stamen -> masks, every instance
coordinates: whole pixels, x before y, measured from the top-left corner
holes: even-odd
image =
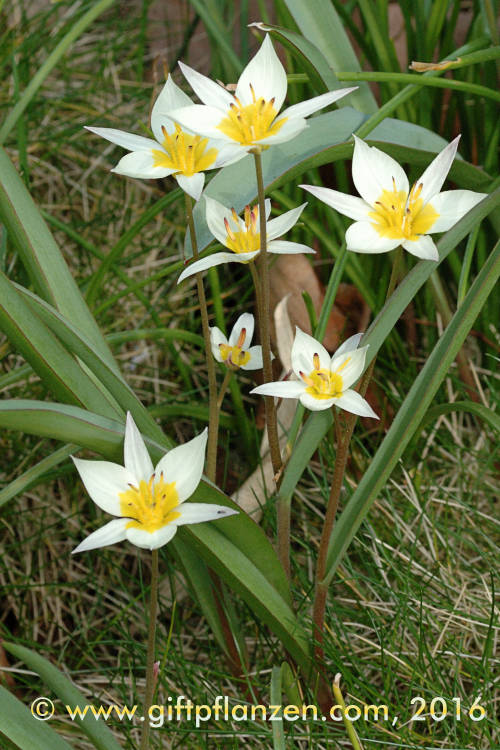
[[[236,237],[236,236],[232,230],[227,219],[228,218],[224,218],[224,223],[226,230],[227,233],[231,240],[235,241]]]
[[[249,83],[249,87],[252,95],[253,102],[256,102],[256,97],[252,83]]]
[[[320,370],[320,359],[318,354],[316,352],[313,356],[313,361],[314,367],[316,370]]]
[[[232,208],[231,211],[232,216],[237,225],[239,224],[239,218],[234,208]]]
[[[246,335],[246,328],[242,328],[239,335],[236,346],[240,349],[241,349],[245,341]]]

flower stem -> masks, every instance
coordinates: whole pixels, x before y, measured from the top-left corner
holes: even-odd
[[[353,750],[364,750],[354,728],[353,723],[346,715],[346,706],[340,687],[340,679],[341,675],[337,673],[332,686],[335,699],[340,707],[341,711],[342,719],[346,728],[349,738],[352,744]]]
[[[150,606],[148,636],[146,670],[146,685],[144,707],[143,713],[144,719],[140,745],[140,750],[146,750],[149,746],[149,733],[150,729],[149,716],[149,710],[152,704],[156,680],[154,673],[155,639],[156,629],[158,598],[158,549],[152,550],[151,569]]]
[[[217,397],[217,388],[215,364],[211,349],[207,304],[201,272],[195,274],[202,322],[202,330],[205,346],[209,391],[209,418],[207,450],[206,477],[215,484],[216,478],[217,446],[218,420]],[[186,192],[185,196],[186,212],[194,261],[198,260],[199,255],[192,209],[192,199]]]
[[[317,563],[315,582],[316,586],[313,610],[313,617],[314,653],[317,665],[321,665],[324,661],[323,642],[324,621],[328,588],[323,582],[325,576],[328,550],[330,540],[338,507],[348,455],[348,451],[357,418],[355,414],[350,413],[342,425],[340,416],[333,406],[336,434],[337,448],[334,472],[320,544]],[[398,247],[394,256],[391,275],[386,295],[386,302],[392,294],[398,282],[402,257],[402,248]],[[358,390],[364,398],[375,366],[375,357],[365,372]]]
[[[259,314],[258,316],[262,349],[264,383],[273,381],[270,341],[270,294],[267,245],[267,227],[265,207],[265,191],[263,179],[261,152],[256,150],[254,156],[258,193],[260,228],[260,252],[258,258],[260,274],[260,295],[256,292]],[[276,484],[278,488],[282,463],[279,443],[276,408],[273,397],[265,396],[265,404],[266,424],[272,465]],[[277,525],[278,555],[288,578],[290,578],[290,561],[289,557],[290,543],[290,521],[288,509],[280,504],[278,508]],[[259,285],[255,274],[256,289]]]

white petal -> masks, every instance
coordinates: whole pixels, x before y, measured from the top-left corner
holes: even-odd
[[[427,235],[423,235],[418,237],[416,241],[406,240],[401,243],[403,248],[418,258],[435,261],[439,261],[439,254],[436,246],[431,237]]]
[[[453,190],[440,193],[429,202],[439,215],[432,227],[426,231],[430,233],[443,232],[448,230],[485,197],[487,194],[466,190]]]
[[[242,313],[237,320],[229,337],[229,346],[235,346],[239,338],[242,329],[246,328],[246,334],[243,348],[247,350],[252,339],[254,331],[254,316],[249,313]]]
[[[238,231],[240,227],[235,225],[231,210],[216,200],[205,195],[206,215],[206,219],[208,227],[213,236],[222,244],[226,246],[227,240],[227,234],[224,221],[227,220],[230,226],[233,231]]]
[[[192,197],[196,201],[198,201],[203,191],[205,176],[203,172],[193,174],[192,176],[187,176],[180,173],[176,174],[175,178],[182,190]]]
[[[416,185],[423,185],[422,191],[420,197],[425,204],[435,196],[440,190],[446,178],[456,154],[460,138],[460,134],[440,152],[428,166],[420,178],[416,181]]]
[[[204,105],[190,105],[192,106],[175,109],[171,114],[172,119],[183,127],[195,133],[203,135],[207,137],[231,143],[235,142],[216,127],[221,123],[225,116],[223,111],[212,106]]]
[[[345,353],[355,351],[359,345],[360,342],[364,334],[363,333],[359,333],[352,336],[345,340],[341,346],[336,350],[334,357],[338,356]]]
[[[368,220],[368,215],[373,209],[363,199],[343,193],[331,189],[309,185],[298,185],[314,195],[326,204],[348,217],[358,221],[364,221]]]
[[[201,101],[208,105],[224,110],[226,110],[234,100],[233,96],[224,88],[209,78],[198,72],[186,64],[179,62],[179,67],[193,90],[197,95]]]
[[[130,520],[126,518],[119,518],[109,522],[102,527],[98,529],[83,540],[72,552],[73,554],[98,548],[111,545],[122,541],[126,539],[126,526]]]
[[[273,396],[280,398],[299,398],[304,391],[306,387],[304,383],[293,380],[287,381],[276,381],[260,385],[250,391],[253,394]]]
[[[393,191],[393,178],[397,189],[408,194],[409,186],[407,177],[404,171],[398,163],[388,155],[374,147],[370,147],[363,141],[354,135],[355,143],[352,164],[352,175],[355,186],[362,198],[372,206],[381,196],[383,189]]]
[[[343,385],[342,390],[344,391],[350,387],[362,374],[365,366],[366,352],[369,347],[362,347],[362,348],[349,352],[338,353],[332,358],[331,367],[332,372],[336,372],[340,369],[339,375],[342,377]]]
[[[313,411],[320,411],[329,408],[334,404],[335,400],[334,398],[324,399],[317,398],[310,394],[311,393],[304,392],[299,399],[301,404],[305,407]]]
[[[228,345],[228,341],[226,337],[218,327],[214,326],[215,327],[210,327],[210,333],[211,347],[212,353],[217,362],[223,362],[220,352],[220,344]]]
[[[283,117],[292,118],[306,118],[311,114],[329,105],[356,90],[359,87],[355,86],[350,88],[340,89],[328,92],[290,106],[281,113]]]
[[[268,222],[269,217],[271,213],[271,200],[267,197],[264,202],[265,204],[265,212],[266,222]]]
[[[247,65],[239,78],[235,94],[236,98],[244,105],[250,104],[254,101],[250,84],[257,99],[263,98],[267,102],[274,98],[274,105],[276,112],[280,110],[286,95],[287,87],[287,78],[286,73],[274,49],[270,38],[268,34],[257,53]]]
[[[360,394],[353,390],[347,390],[339,397],[335,399],[335,406],[360,416],[379,419],[378,415],[373,410],[365,399]]]
[[[268,252],[275,254],[299,254],[303,253],[308,254],[315,254],[315,250],[304,244],[281,240],[272,240],[268,245]]]
[[[164,138],[161,128],[169,126],[172,121],[170,116],[172,111],[179,108],[193,105],[190,99],[174,82],[171,75],[168,75],[167,80],[155,102],[151,114],[151,128],[158,142],[163,144]]]
[[[253,259],[258,255],[260,251],[253,251],[255,252],[243,253],[227,253],[229,252],[216,253],[196,261],[188,266],[181,274],[178,280],[178,284],[185,279],[208,268],[217,266],[226,262],[231,262],[246,263]]]
[[[241,365],[241,369],[246,370],[253,370],[262,369],[263,365],[262,354],[262,348],[259,344],[251,347],[247,350],[250,355],[250,360],[245,365]]]
[[[209,167],[209,169],[217,168],[238,162],[248,154],[248,147],[239,145],[232,141],[228,143],[220,140],[209,138],[206,148],[208,149],[215,148],[219,151],[214,164]]]
[[[157,479],[163,472],[165,483],[175,482],[180,504],[192,495],[201,480],[205,458],[205,452],[209,429],[205,428],[203,432],[188,442],[172,449],[160,460],[155,469]]]
[[[238,511],[223,505],[187,502],[175,510],[181,515],[173,523],[178,526],[188,524],[197,523],[225,518],[239,513]]]
[[[111,462],[103,461],[86,460],[72,457],[74,463],[91,499],[101,508],[112,515],[121,516],[119,494],[127,491],[130,484],[136,485],[137,480],[136,476],[124,467]]]
[[[153,532],[149,532],[139,528],[133,527],[126,529],[126,536],[127,540],[136,546],[145,549],[156,549],[163,546],[171,540],[177,531],[177,525],[172,522]]]
[[[330,369],[331,358],[324,346],[310,335],[303,332],[300,328],[296,327],[296,334],[291,353],[292,363],[292,367],[297,377],[300,377],[300,371],[307,375],[314,369],[313,359],[316,353],[319,357],[321,369]]]
[[[307,127],[307,123],[304,118],[290,119],[283,118],[280,116],[275,122],[285,119],[284,123],[276,133],[276,134],[255,141],[260,145],[276,145],[285,142],[294,138]]]
[[[292,228],[297,222],[301,214],[307,203],[303,203],[302,205],[284,213],[268,222],[267,231],[268,240],[272,240],[282,236]]]
[[[149,151],[153,148],[158,148],[158,143],[152,139],[111,128],[103,128],[84,126],[89,131],[98,135],[115,144],[132,151]]]
[[[145,179],[154,179],[163,178],[174,173],[175,169],[154,166],[154,157],[152,151],[135,151],[124,156],[119,162],[116,167],[111,170],[113,173],[120,174],[130,177]],[[161,150],[159,146],[157,150]]]
[[[143,439],[134,421],[130,412],[127,412],[124,447],[124,458],[125,468],[136,477],[136,485],[142,479],[148,481],[153,473],[153,465]]]
[[[389,252],[402,244],[402,239],[393,240],[385,237],[381,237],[371,223],[366,221],[354,222],[347,230],[345,237],[348,250],[361,253],[378,253]]]

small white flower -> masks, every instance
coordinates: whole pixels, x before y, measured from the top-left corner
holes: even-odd
[[[190,130],[214,138],[222,139],[229,143],[238,144],[244,154],[252,149],[282,143],[295,137],[307,126],[306,117],[350,93],[358,87],[331,91],[287,108],[277,117],[287,93],[287,78],[286,73],[275,52],[270,38],[267,34],[259,50],[243,71],[238,81],[234,96],[221,86],[183,63],[179,64],[184,75],[203,104],[183,107],[174,112],[175,119]]]
[[[292,349],[292,368],[298,380],[281,381],[263,384],[253,389],[250,393],[287,398],[298,398],[305,407],[314,411],[323,410],[334,406],[364,417],[379,418],[364,398],[350,387],[360,376],[364,369],[367,346],[357,349],[363,334],[356,334],[345,341],[331,357],[327,351],[320,343],[297,327],[296,334]]]
[[[456,138],[438,154],[410,190],[407,176],[399,164],[385,153],[354,136],[355,142],[352,165],[353,182],[362,198],[355,197],[330,189],[307,185],[301,186],[327,204],[355,221],[346,232],[347,249],[355,252],[366,253],[383,253],[394,249],[399,245],[418,258],[433,260],[439,260],[437,248],[429,234],[447,231],[487,195],[467,190],[440,191],[450,169],[457,150],[460,136]]]
[[[155,549],[164,545],[172,539],[180,525],[220,519],[238,513],[232,509],[221,505],[183,502],[194,493],[202,476],[207,438],[207,429],[190,441],[169,451],[154,468],[141,435],[130,413],[127,413],[124,447],[124,466],[105,461],[85,460],[72,457],[81,478],[92,500],[101,508],[110,514],[118,517],[91,534],[74,549],[73,554],[117,543],[126,539],[136,546],[147,549]]]
[[[250,346],[254,330],[254,316],[249,313],[244,313],[237,319],[228,340],[218,327],[211,327],[210,332],[212,353],[217,362],[223,363],[228,367],[232,369],[255,370],[263,367],[261,346]]]
[[[132,134],[112,128],[99,128],[86,126],[86,129],[114,143],[127,149],[132,152],[122,158],[112,172],[135,178],[162,178],[171,175],[176,179],[180,187],[197,201],[203,190],[206,170],[220,167],[238,160],[242,155],[239,149],[220,140],[207,139],[184,130],[172,116],[172,110],[191,104],[191,100],[173,81],[170,75],[154,104],[151,115],[151,128],[156,140]]]
[[[248,263],[256,258],[260,252],[260,222],[258,206],[245,206],[243,219],[239,217],[234,209],[227,208],[217,201],[205,195],[206,209],[206,220],[210,231],[217,240],[231,251],[212,254],[190,264],[180,275],[178,283],[197,272],[228,262]],[[271,209],[270,199],[265,199],[266,215],[267,252],[276,254],[314,253],[314,250],[303,244],[278,239],[295,225],[307,203],[289,211],[274,219],[268,221]]]

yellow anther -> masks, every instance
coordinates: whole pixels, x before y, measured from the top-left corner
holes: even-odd
[[[318,354],[316,352],[313,356],[313,361],[314,367],[316,370],[320,370],[320,359]]]
[[[213,148],[207,149],[208,139],[193,135],[184,132],[179,124],[175,122],[175,133],[169,134],[165,126],[161,126],[163,137],[163,151],[152,149],[154,166],[166,168],[174,170],[174,174],[182,173],[186,176],[191,176],[196,173],[201,172],[211,167],[216,160],[218,153],[217,149]]]
[[[234,241],[236,240],[236,236],[235,234],[230,227],[228,219],[225,216],[224,220],[224,224],[228,235],[231,240]]]
[[[240,332],[237,342],[236,347],[240,349],[243,347],[245,341],[246,335],[246,328],[243,327]]]
[[[275,134],[280,130],[287,118],[282,118],[275,123],[277,112],[274,107],[274,98],[268,101],[261,97],[257,99],[251,86],[253,100],[250,104],[244,105],[235,97],[228,110],[226,115],[218,125],[218,129],[233,140],[243,145],[252,145],[256,142]]]

